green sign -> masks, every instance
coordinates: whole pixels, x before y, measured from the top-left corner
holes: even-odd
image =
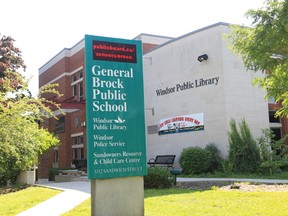
[[[142,54],[142,45],[141,41],[110,38],[87,35],[85,37],[85,44],[86,104],[86,122],[87,142],[88,178],[92,179],[103,178],[110,178],[130,176],[141,176],[146,175],[147,170],[146,165],[145,123],[144,120],[144,96],[143,77]]]

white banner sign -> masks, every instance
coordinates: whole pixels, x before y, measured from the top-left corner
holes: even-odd
[[[204,130],[204,114],[202,113],[198,113],[196,114],[185,115],[161,119],[160,121],[158,134],[161,135],[173,133],[186,132]]]

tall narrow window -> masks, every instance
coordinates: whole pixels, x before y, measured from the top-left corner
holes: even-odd
[[[80,82],[79,85],[79,100],[82,101],[83,99],[83,82]]]
[[[73,96],[77,96],[77,85],[73,85],[72,88],[72,94]]]
[[[83,78],[83,70],[81,70],[77,73],[79,74],[79,79]]]
[[[84,100],[83,89],[83,78],[84,74],[83,73],[83,69],[81,69],[76,72],[73,72],[72,77],[71,88],[72,86],[72,95],[77,101],[78,102]]]
[[[85,137],[81,136],[79,138],[79,144],[83,144],[84,142],[84,138]]]
[[[58,149],[56,150],[54,150],[54,163],[57,163],[59,159],[59,153]]]
[[[84,159],[84,148],[80,148],[80,156],[81,158],[79,159]]]
[[[73,159],[78,159],[77,148],[73,149],[73,157],[72,155]]]
[[[77,73],[73,74],[72,78],[72,82],[75,82],[77,79],[77,74],[75,74]]]
[[[63,117],[65,116],[61,117],[58,119],[59,120],[55,122],[55,133],[57,134],[65,132],[65,117]]]

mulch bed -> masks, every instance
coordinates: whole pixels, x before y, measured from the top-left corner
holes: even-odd
[[[177,183],[177,188],[189,189],[194,190],[208,190],[212,188],[213,187],[217,187],[221,189],[222,190],[236,190],[246,192],[262,191],[271,192],[288,192],[288,184],[266,184],[260,183],[262,184],[243,182],[243,183],[223,182],[180,182],[182,183]]]

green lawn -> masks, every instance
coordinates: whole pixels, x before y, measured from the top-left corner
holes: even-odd
[[[145,216],[172,216],[211,215],[215,216],[232,215],[237,215],[241,216],[250,215],[248,216],[255,215],[275,216],[288,215],[288,210],[287,206],[288,200],[288,192],[264,192],[260,191],[254,192],[243,192],[235,190],[231,190],[227,191],[216,188],[209,190],[202,191],[171,188],[173,189],[153,189],[145,190],[145,197],[144,201],[145,207]],[[61,192],[60,191],[39,187],[30,187],[23,190],[7,194],[0,195],[0,215],[11,216],[21,212]],[[69,212],[61,216],[67,216],[71,215],[75,216],[82,215],[80,216],[90,215],[90,199],[88,199]]]
[[[278,173],[274,173],[271,175],[267,173],[268,174],[253,173],[255,174],[242,174],[228,173],[226,174],[221,172],[212,174],[211,173],[195,175],[181,175],[178,177],[195,178],[236,178],[255,179],[278,179],[287,180],[288,178],[288,173],[287,171],[283,172],[285,171]]]
[[[36,187],[28,187],[28,188],[15,192],[0,195],[0,215],[10,216],[14,216],[19,213],[28,209],[43,201],[44,201],[57,194],[61,192],[61,191],[49,189],[48,188]]]
[[[252,192],[228,191],[217,189],[202,191],[195,191],[184,189],[149,190],[145,190],[145,216],[172,216],[211,215],[215,216],[232,215],[246,216],[256,215],[275,216],[288,215],[287,203],[288,203],[288,192]],[[61,215],[63,216],[82,215],[80,216],[90,215],[90,198],[68,213]]]

